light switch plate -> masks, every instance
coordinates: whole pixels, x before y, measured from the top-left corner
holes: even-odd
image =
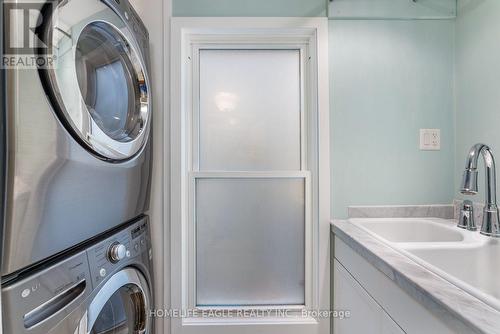
[[[441,150],[440,129],[420,129],[420,150]]]

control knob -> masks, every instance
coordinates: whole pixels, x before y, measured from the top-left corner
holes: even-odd
[[[124,245],[117,242],[118,243],[113,243],[109,248],[108,252],[108,256],[109,260],[113,263],[116,263],[125,258],[126,256],[127,249]]]

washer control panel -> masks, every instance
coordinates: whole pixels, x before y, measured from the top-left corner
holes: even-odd
[[[143,218],[120,232],[97,244],[87,250],[92,281],[95,287],[108,277],[118,268],[122,266],[136,257],[141,256],[149,251],[149,239],[147,218]]]

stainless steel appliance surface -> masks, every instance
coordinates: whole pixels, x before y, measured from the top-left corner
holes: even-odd
[[[17,334],[79,334],[132,333],[149,334],[153,333],[154,324],[150,312],[153,304],[152,293],[153,289],[150,235],[146,217],[116,232],[42,270],[36,272],[2,288],[4,329],[4,333]]]
[[[40,25],[35,34],[53,50],[53,66],[33,69],[20,68],[6,70],[7,100],[7,139],[6,215],[2,277],[16,276],[37,264],[78,244],[125,222],[130,221],[147,211],[150,182],[151,156],[150,142],[151,102],[148,72],[148,32],[127,0],[65,0],[40,3]]]

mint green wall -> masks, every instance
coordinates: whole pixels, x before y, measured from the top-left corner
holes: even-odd
[[[261,16],[280,17],[295,16],[299,17],[314,16],[326,16],[327,0],[173,0],[172,4],[173,16]]]
[[[409,21],[387,20],[336,20],[329,23],[330,46],[330,92],[332,141],[332,213],[335,218],[346,217],[348,205],[389,205],[451,203],[453,196],[454,135],[453,130],[453,42],[454,20],[415,20]],[[419,128],[441,128],[442,151],[419,151]]]
[[[460,178],[464,168],[466,154],[468,150],[474,143],[483,142],[491,146],[496,154],[498,168],[500,164],[500,0],[458,0],[458,14],[456,22],[456,150],[455,177],[455,194],[458,194]],[[484,189],[484,174],[480,172],[480,194],[475,201],[482,201]]]
[[[455,18],[456,14],[456,0],[417,0],[413,1],[409,0],[404,1],[398,0],[335,0],[329,2],[329,17],[348,19],[353,18],[401,19],[408,19],[423,18],[430,19]]]

